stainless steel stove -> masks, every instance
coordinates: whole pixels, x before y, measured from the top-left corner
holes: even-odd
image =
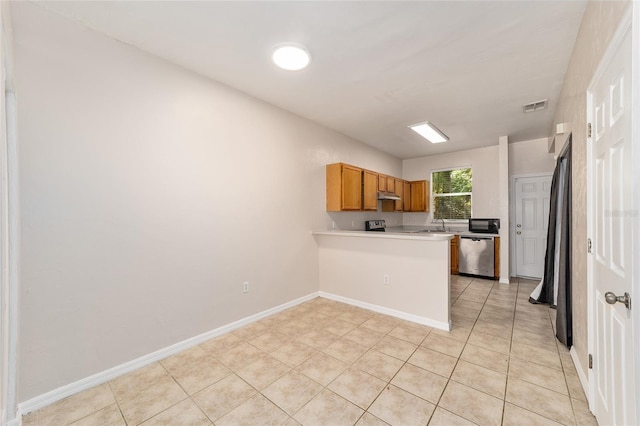
[[[365,231],[384,232],[385,232],[386,225],[385,220],[368,220],[366,221],[365,222]]]

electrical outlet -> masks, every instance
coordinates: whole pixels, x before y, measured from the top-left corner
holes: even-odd
[[[248,282],[243,282],[243,293],[245,293],[249,292],[249,282],[247,281]]]
[[[390,276],[388,274],[384,274],[383,277],[383,282],[385,285],[389,285],[390,283]]]

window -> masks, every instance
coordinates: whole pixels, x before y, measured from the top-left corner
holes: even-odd
[[[432,172],[432,191],[434,199],[434,219],[444,219],[461,220],[471,218],[472,188],[472,168],[459,168]]]

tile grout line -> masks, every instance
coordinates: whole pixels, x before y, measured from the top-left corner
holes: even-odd
[[[515,330],[515,323],[516,315],[518,307],[518,296],[521,290],[519,277],[515,279],[517,279],[516,288],[516,294],[514,306],[514,312],[512,320],[512,326],[509,347],[509,354],[507,360],[507,368],[505,388],[502,413],[501,424],[504,424],[507,400],[507,396],[509,384],[509,374],[511,370],[511,353],[513,342],[513,338]]]
[[[463,351],[467,344],[470,333],[466,340],[465,339],[464,345],[455,363],[451,372],[447,378],[447,381],[445,385],[441,394],[440,395],[436,404],[436,407],[439,407],[440,402],[450,382],[454,372],[457,366]],[[450,306],[453,306],[470,286],[474,279],[471,279],[464,289],[456,299],[456,301]],[[472,332],[478,319],[482,309],[481,309],[472,326],[471,327],[471,333]],[[484,307],[484,302],[483,305]]]
[[[430,335],[432,330],[431,329],[423,339],[420,342],[407,359],[407,360],[403,361],[403,364],[389,380],[386,384],[365,409],[363,409],[363,412],[358,419],[354,424],[355,425],[367,413],[374,417],[379,418],[372,413],[368,411],[378,399],[386,389],[389,389],[389,386],[392,386],[391,381],[396,377],[398,373],[408,362],[408,359],[417,351],[424,340]],[[397,326],[396,324],[390,331],[386,333],[383,337],[389,336],[389,333],[393,331]],[[372,345],[362,356],[357,359],[359,359],[371,350],[375,350]],[[330,391],[332,390],[327,387],[336,380],[342,373],[333,380],[328,384],[326,388]],[[363,370],[358,370],[377,378],[381,379]],[[392,358],[399,359],[392,356],[379,351],[379,352],[392,357]],[[397,339],[405,341],[404,339]],[[354,361],[351,366],[356,362]],[[358,408],[361,408],[355,404]],[[382,338],[377,341],[379,342]],[[415,396],[419,398],[416,394]],[[342,398],[342,396],[338,395],[339,396]],[[353,404],[353,402],[349,401],[350,402]],[[362,324],[358,325],[361,326]],[[411,392],[406,391],[409,393]],[[393,337],[395,336],[390,336]],[[429,419],[430,420],[431,416]]]
[[[447,381],[440,396],[436,405],[436,408],[440,407],[445,410],[447,409],[440,406],[440,402],[447,388],[451,382],[458,383],[458,382],[452,379],[454,373],[461,359],[462,354],[467,345],[472,332],[476,325],[481,314],[489,294],[486,295],[484,299],[482,306],[471,328],[471,332],[465,341],[463,346],[450,374],[447,378]],[[467,285],[465,288],[456,299],[456,303],[464,293],[471,285],[475,279],[474,277]],[[463,416],[457,413],[452,413],[455,415],[471,422],[475,423],[474,421]],[[455,304],[455,302],[451,305]]]
[[[557,395],[567,396],[572,407],[573,421],[575,425],[576,420],[575,411],[572,404],[571,399],[569,388],[566,379],[566,375],[564,372],[564,367],[561,362],[562,373],[565,380],[565,384],[567,387],[567,391],[568,395],[565,395],[556,391],[545,386],[540,385],[521,378],[518,379],[533,386],[539,387],[544,389],[559,394]],[[555,422],[559,422],[557,420],[549,417],[547,415],[536,412],[529,409],[516,404],[511,403],[521,409],[534,414]],[[554,332],[554,340],[556,344],[556,351],[559,358],[560,358],[560,353],[557,346],[558,339],[555,336],[555,329],[553,326],[553,320],[551,316],[550,308],[547,308],[547,314],[548,318]],[[509,360],[509,370],[510,372],[511,357],[510,355]],[[526,362],[532,362],[525,359],[518,358]],[[516,300],[516,311],[518,303]],[[518,294],[520,291],[520,286],[518,289]],[[514,316],[514,323],[515,321],[515,314]],[[543,347],[538,349],[544,349]],[[506,398],[505,403],[506,405]],[[503,415],[504,417],[504,410]],[[514,329],[515,332],[515,326]]]

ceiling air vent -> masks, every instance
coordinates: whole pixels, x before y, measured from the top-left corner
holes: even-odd
[[[523,105],[523,112],[526,113],[542,110],[547,108],[548,103],[548,99],[543,99],[545,100],[542,100]]]

